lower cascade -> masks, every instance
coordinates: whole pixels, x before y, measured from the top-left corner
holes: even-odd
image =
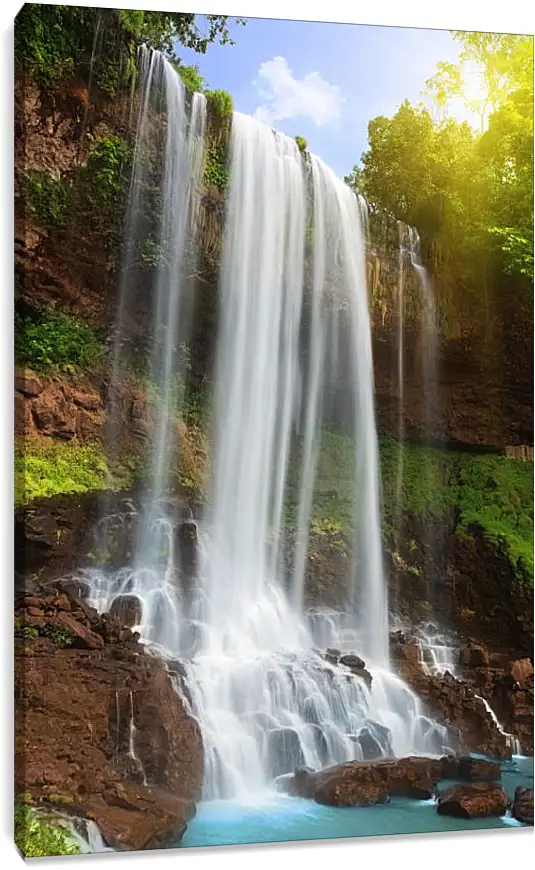
[[[139,632],[162,656],[183,660],[192,711],[201,724],[205,748],[205,798],[227,798],[262,792],[300,764],[316,768],[348,760],[411,754],[439,754],[448,750],[447,731],[424,716],[417,696],[388,669],[388,601],[381,556],[379,481],[370,329],[365,264],[365,204],[317,158],[303,156],[294,141],[252,118],[234,112],[230,148],[230,183],[221,269],[219,323],[212,423],[213,459],[207,506],[197,522],[161,491],[172,439],[166,434],[173,378],[170,343],[165,339],[166,361],[154,372],[163,405],[154,457],[154,486],[142,516],[132,504],[132,520],[142,530],[132,565],[113,572],[101,567],[84,572],[93,605],[103,612],[120,595],[134,596],[139,604]],[[344,613],[308,612],[304,602],[305,572],[319,445],[328,418],[330,389],[340,372],[351,385],[347,398],[355,447],[353,467],[346,470],[354,482],[354,537]],[[176,98],[181,85],[168,69],[158,82],[159,88],[172,88],[176,99],[167,102],[175,114],[167,129],[166,164],[195,172],[183,143],[188,125],[184,100]],[[158,305],[166,308],[165,293],[180,293],[180,269],[158,285]],[[186,566],[176,539],[186,528],[193,543],[191,563]],[[148,100],[151,77],[140,85]],[[295,517],[292,534],[288,530],[287,515]],[[339,650],[338,657],[324,653],[327,646]],[[145,64],[141,75],[149,76],[153,65]]]

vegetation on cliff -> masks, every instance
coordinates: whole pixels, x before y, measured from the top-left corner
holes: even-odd
[[[15,315],[15,357],[17,362],[39,372],[50,372],[71,371],[74,367],[87,368],[95,367],[103,356],[103,344],[95,330],[78,319],[62,312],[50,313],[40,312],[33,317],[29,316],[23,317]]]
[[[205,15],[203,23],[196,14],[94,8],[26,3],[16,18],[15,39],[15,55],[18,74],[29,73],[42,88],[55,88],[85,74],[86,83],[91,74],[92,83],[108,97],[112,97],[134,76],[136,48],[142,44],[158,49],[177,62],[176,48],[178,43],[203,55],[211,43],[233,44],[228,28],[229,16]],[[235,21],[243,25],[244,19],[240,18]]]
[[[25,858],[33,858],[76,854],[80,852],[79,846],[73,841],[66,829],[41,820],[37,814],[26,803],[19,803],[15,805],[14,816],[14,837],[16,845]]]
[[[372,209],[382,209],[395,218],[417,227],[424,240],[433,247],[435,263],[443,284],[461,285],[464,292],[474,293],[477,300],[494,274],[505,273],[533,278],[533,37],[474,33],[456,33],[463,46],[459,66],[441,63],[435,76],[427,82],[432,109],[405,101],[391,118],[380,116],[369,122],[369,147],[346,181],[365,195]],[[481,128],[476,130],[447,116],[448,101],[458,98],[481,117]],[[481,70],[482,86],[480,96],[474,99],[468,94],[466,68],[472,65]]]
[[[497,455],[450,452],[420,445],[400,444],[394,438],[380,438],[380,459],[383,514],[385,534],[395,525],[398,516],[429,518],[451,515],[456,535],[481,534],[497,548],[504,551],[513,566],[517,579],[525,585],[533,585],[533,463],[516,461]],[[324,433],[318,460],[318,476],[314,493],[311,532],[313,536],[329,534],[341,540],[352,536],[355,495],[352,474],[355,457],[355,446],[351,439],[342,432],[333,428]],[[287,523],[289,529],[295,528],[296,505],[294,500],[287,507]],[[403,472],[399,489],[398,469],[401,461]]]
[[[50,497],[62,493],[81,493],[92,490],[110,489],[114,490],[127,489],[135,480],[136,464],[135,459],[113,462],[106,458],[102,444],[81,444],[75,441],[66,442],[44,438],[19,438],[15,446],[14,477],[14,494],[15,506],[19,506],[41,497]]]

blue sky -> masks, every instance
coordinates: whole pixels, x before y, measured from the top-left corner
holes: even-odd
[[[255,114],[292,136],[299,134],[306,138],[310,150],[319,156],[341,176],[349,171],[366,148],[368,120],[380,114],[391,115],[405,98],[418,103],[427,78],[433,75],[438,61],[457,62],[460,48],[448,31],[259,19],[248,19],[246,27],[231,25],[235,46],[210,46],[204,56],[178,46],[178,54],[184,64],[196,64],[212,89],[225,89],[233,95],[235,109],[244,113]]]

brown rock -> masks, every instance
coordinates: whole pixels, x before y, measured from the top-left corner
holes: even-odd
[[[470,645],[461,651],[461,660],[464,665],[476,667],[488,667],[489,663],[489,655],[487,651],[484,647],[475,645]]]
[[[51,624],[65,628],[72,633],[74,636],[72,646],[83,649],[101,649],[104,645],[104,641],[102,637],[83,625],[70,614],[60,611],[50,620]]]
[[[38,377],[28,372],[19,373],[21,372],[15,374],[15,389],[22,393],[27,397],[34,398],[38,396],[43,391],[43,386]]]
[[[372,762],[348,762],[314,773],[306,769],[297,771],[287,787],[289,792],[304,797],[313,797],[316,802],[333,806],[364,806],[385,801],[390,796],[403,796],[418,799],[428,799],[435,794],[437,780],[441,774],[441,762],[431,758],[409,757],[404,759],[388,760],[380,760]]]
[[[513,663],[511,667],[510,672],[516,682],[521,683],[533,675],[534,671],[532,663],[529,658],[523,658],[525,659],[518,660]]]
[[[98,410],[101,406],[101,400],[97,393],[83,392],[72,390],[72,399],[76,405],[86,410],[91,411]]]
[[[131,595],[122,595],[116,597],[112,602],[110,609],[110,614],[117,617],[122,624],[130,628],[140,623],[141,619],[141,604],[137,596]]]
[[[439,794],[437,808],[438,814],[462,818],[479,818],[505,815],[508,803],[507,794],[501,786],[484,783],[473,783],[465,785],[454,786],[445,790]]]
[[[533,825],[534,821],[534,811],[533,807],[534,795],[533,789],[518,787],[517,786],[511,811],[513,817],[524,824]]]
[[[501,769],[499,763],[467,757],[462,757],[457,760],[457,769],[455,777],[467,781],[474,781],[495,782],[501,779]]]
[[[202,738],[197,724],[190,716],[166,672],[164,663],[140,650],[134,654],[128,645],[105,646],[99,649],[59,648],[38,637],[30,644],[16,644],[15,692],[16,704],[16,742],[15,775],[17,792],[28,792],[34,802],[48,800],[51,794],[70,795],[75,805],[72,810],[96,821],[107,842],[115,849],[153,848],[173,845],[182,835],[200,796],[203,774],[203,753]],[[135,760],[129,755],[132,717],[135,725]],[[70,614],[62,612],[57,615],[64,622],[73,618]],[[124,660],[114,654],[125,650]]]
[[[24,435],[28,435],[34,427],[34,425],[29,402],[24,396],[19,393],[15,393],[14,400],[14,431],[17,436]]]

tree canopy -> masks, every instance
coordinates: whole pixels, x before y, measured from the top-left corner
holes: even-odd
[[[365,195],[372,209],[384,210],[393,217],[415,226],[443,261],[449,262],[459,280],[473,287],[481,270],[482,261],[497,261],[497,268],[506,273],[533,276],[533,37],[475,33],[454,33],[463,46],[458,66],[440,63],[435,76],[426,82],[432,101],[431,109],[405,101],[391,118],[381,116],[370,121],[368,129],[369,146],[360,162],[346,178],[346,182]],[[448,116],[448,102],[459,97],[480,119],[479,129],[475,129]],[[482,82],[476,97],[470,93],[466,64],[476,69]]]
[[[15,61],[19,72],[29,72],[39,86],[46,88],[56,88],[76,70],[78,74],[85,67],[92,72],[92,80],[111,96],[115,95],[121,75],[128,78],[137,46],[143,43],[164,53],[175,62],[179,60],[176,53],[177,46],[182,45],[204,55],[210,44],[232,45],[228,16],[214,15],[199,16],[192,13],[178,13],[52,5],[28,3],[24,5],[17,16],[15,24]],[[243,18],[235,18],[236,24],[246,24]]]

